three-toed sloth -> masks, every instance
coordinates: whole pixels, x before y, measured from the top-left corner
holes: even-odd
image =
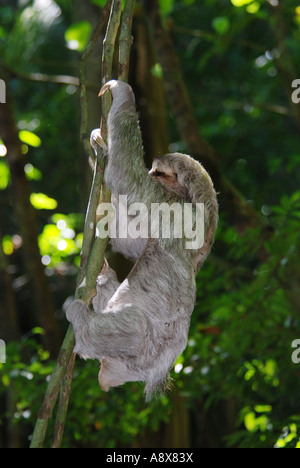
[[[105,263],[98,278],[96,288],[97,292],[89,308],[83,301],[75,300],[67,310],[67,319],[73,324],[76,342],[74,351],[84,358],[101,360],[99,382],[103,391],[130,381],[142,381],[146,383],[145,389],[146,399],[150,398],[154,392],[163,390],[167,382],[170,369],[178,356],[186,348],[191,315],[193,311],[196,296],[195,275],[210,252],[218,221],[218,207],[216,194],[210,177],[200,163],[184,153],[167,154],[154,160],[151,172],[147,170],[144,163],[142,139],[135,104],[134,94],[130,86],[124,82],[112,80],[102,88],[102,94],[109,88],[113,99],[108,118],[108,159],[105,174],[105,181],[112,194],[112,202],[115,208],[118,228],[125,221],[119,218],[118,204],[120,197],[126,195],[128,204],[143,203],[150,214],[152,204],[164,204],[182,206],[189,204],[192,208],[191,215],[195,224],[196,208],[199,204],[203,207],[202,228],[205,236],[201,246],[187,248],[188,240],[183,230],[182,236],[174,235],[175,221],[171,220],[170,234],[167,238],[162,235],[161,229],[156,229],[156,236],[151,235],[132,238],[128,236],[115,236],[111,241],[114,249],[136,262],[128,277],[120,284],[114,271]],[[102,143],[100,131],[95,129],[91,136],[92,147]],[[148,220],[151,225],[151,215]],[[133,217],[129,215],[127,221]]]

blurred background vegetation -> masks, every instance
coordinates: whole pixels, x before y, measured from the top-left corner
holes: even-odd
[[[101,392],[97,382],[98,365],[96,361],[76,362],[63,447],[277,447],[300,448],[300,366],[292,361],[292,342],[300,337],[300,273],[299,258],[300,236],[300,107],[291,102],[292,81],[299,77],[300,2],[293,0],[159,0],[164,26],[171,36],[201,134],[217,154],[218,171],[238,196],[226,196],[224,185],[215,180],[219,192],[220,224],[213,252],[197,277],[198,295],[186,351],[179,358],[172,372],[173,390],[148,404],[144,401],[142,384],[130,383],[106,393]],[[79,62],[104,5],[105,0],[0,0],[0,78],[7,82],[7,104],[0,104],[0,336],[6,343],[6,363],[0,364],[0,447],[27,447],[54,362],[67,326],[64,312],[74,293],[82,239],[83,222],[90,186],[91,172],[80,141]],[[172,108],[164,93],[163,67],[155,54],[146,13],[138,0],[134,20],[131,77],[141,117],[147,165],[151,166],[153,156],[165,151],[190,151],[180,132]],[[88,64],[87,76],[89,92],[89,130],[99,126],[100,110],[96,92],[100,89],[101,43]],[[121,257],[108,251],[108,257],[122,280],[132,266]],[[243,222],[235,216],[242,198],[247,208]]]

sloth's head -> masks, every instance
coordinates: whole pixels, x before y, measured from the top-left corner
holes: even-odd
[[[181,153],[175,153],[173,154],[167,154],[158,158],[153,161],[152,169],[149,171],[149,175],[162,185],[166,192],[175,194],[189,203],[195,204],[198,203],[204,203],[205,242],[202,248],[198,251],[193,253],[195,260],[195,270],[201,267],[211,248],[218,221],[218,207],[217,198],[211,178],[201,164],[189,156]]]
[[[213,184],[209,175],[200,163],[188,155],[179,153],[167,154],[158,158],[153,161],[152,169],[149,171],[149,175],[157,180],[164,188],[168,192],[172,192],[192,203],[200,203],[209,204],[208,209],[213,208],[217,211],[217,200]]]

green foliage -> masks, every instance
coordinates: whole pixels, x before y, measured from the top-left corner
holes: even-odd
[[[7,165],[4,161],[0,161],[0,190],[5,190],[7,187],[9,183],[10,179],[10,173],[9,169]]]
[[[25,428],[29,421],[33,420],[38,409],[38,396],[41,390],[45,391],[46,387],[46,379],[52,370],[52,365],[49,361],[49,353],[36,343],[34,336],[38,330],[26,336],[26,342],[10,343],[6,345],[6,364],[0,364],[0,398],[9,394],[14,401],[15,407],[13,414],[6,413],[0,415],[0,424],[3,423],[3,419],[7,417],[10,419],[13,426],[20,426]],[[24,362],[24,358],[26,354],[31,355],[30,362]]]
[[[39,245],[43,263],[49,268],[67,262],[67,263],[73,258],[76,265],[79,266],[80,258],[80,253],[82,245],[83,232],[76,233],[77,228],[82,225],[82,216],[73,214],[67,215],[57,213],[51,217],[52,223],[45,225],[42,233],[39,237]]]
[[[166,16],[170,14],[173,9],[174,5],[174,0],[160,0],[160,6],[162,14]]]
[[[223,35],[227,33],[230,27],[230,23],[227,17],[221,16],[223,17],[217,17],[213,19],[212,24],[212,25],[215,30],[219,35]]]
[[[106,0],[91,0],[91,3],[96,5],[100,7],[104,7],[106,3]]]
[[[221,262],[217,260],[199,274],[198,304],[193,319],[192,341],[184,356],[184,366],[190,366],[189,382],[185,383],[196,397],[197,391],[209,409],[222,400],[231,400],[238,414],[235,432],[227,440],[228,444],[243,447],[296,447],[300,445],[300,420],[297,410],[300,388],[298,366],[291,361],[292,341],[300,335],[299,296],[296,288],[300,277],[297,253],[300,247],[299,219],[300,213],[300,194],[297,192],[290,197],[283,197],[280,205],[272,207],[271,220],[275,230],[270,240],[260,244],[256,232],[249,232],[243,236],[239,236],[222,224],[217,243],[219,249],[227,253]],[[256,250],[265,248],[269,256],[263,264],[254,263]]]
[[[96,361],[76,361],[68,415],[68,420],[63,443],[63,447],[84,448],[118,447],[126,445],[132,445],[138,436],[142,436],[146,429],[156,432],[162,422],[167,422],[171,414],[172,406],[168,397],[164,396],[152,401],[149,405],[145,403],[142,386],[138,384],[129,384],[121,388],[105,393],[100,390],[97,377],[98,367]],[[26,429],[29,424],[34,425],[41,400],[41,395],[45,392],[48,378],[52,372],[53,364],[49,359],[49,353],[36,343],[33,337],[44,331],[36,327],[23,343],[9,343],[6,350],[7,358],[5,365],[0,363],[0,396],[10,395],[14,400],[15,408],[12,414],[0,415],[0,426],[3,421],[2,417],[9,417],[13,426]],[[51,442],[52,421],[49,428],[49,435],[45,443],[48,447]],[[24,362],[24,355],[31,355],[29,362]]]
[[[65,32],[65,39],[67,43],[69,48],[73,50],[77,50],[81,52],[84,51],[87,44],[90,38],[92,31],[92,25],[87,21],[81,21],[71,25]]]
[[[30,196],[30,201],[33,206],[38,210],[42,209],[53,210],[57,208],[57,200],[53,199],[42,193],[32,193]]]
[[[41,171],[40,171],[31,164],[29,163],[25,165],[24,169],[26,176],[28,180],[37,181],[41,180],[42,179],[42,175]]]
[[[32,132],[31,132],[27,130],[21,130],[19,133],[19,139],[24,143],[34,147],[38,147],[41,146],[42,143],[40,138]]]

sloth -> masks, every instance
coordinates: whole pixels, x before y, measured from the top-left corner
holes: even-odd
[[[108,159],[105,172],[105,182],[111,192],[118,229],[124,221],[121,217],[118,203],[121,197],[126,195],[128,204],[143,203],[149,214],[152,203],[182,206],[189,203],[192,208],[192,217],[195,222],[196,207],[200,204],[204,207],[201,227],[204,233],[203,244],[194,248],[186,248],[187,236],[177,237],[171,228],[169,238],[162,237],[160,228],[156,230],[156,236],[150,235],[134,239],[129,236],[114,236],[111,240],[113,249],[136,262],[126,279],[120,284],[116,274],[105,261],[97,281],[96,294],[89,306],[79,300],[73,301],[67,311],[67,318],[73,325],[75,336],[75,352],[85,359],[96,359],[100,360],[99,384],[104,391],[131,381],[145,382],[145,395],[147,400],[168,386],[170,369],[187,344],[190,321],[196,298],[195,276],[210,252],[213,243],[218,221],[218,206],[216,193],[210,177],[201,164],[188,155],[177,153],[164,155],[154,160],[150,172],[145,168],[142,138],[133,90],[126,82],[111,80],[101,89],[100,96],[109,89],[112,95],[112,105],[107,119],[108,137]],[[91,144],[96,151],[98,145],[104,146],[99,129],[91,133]],[[129,215],[127,221],[133,217]]]

